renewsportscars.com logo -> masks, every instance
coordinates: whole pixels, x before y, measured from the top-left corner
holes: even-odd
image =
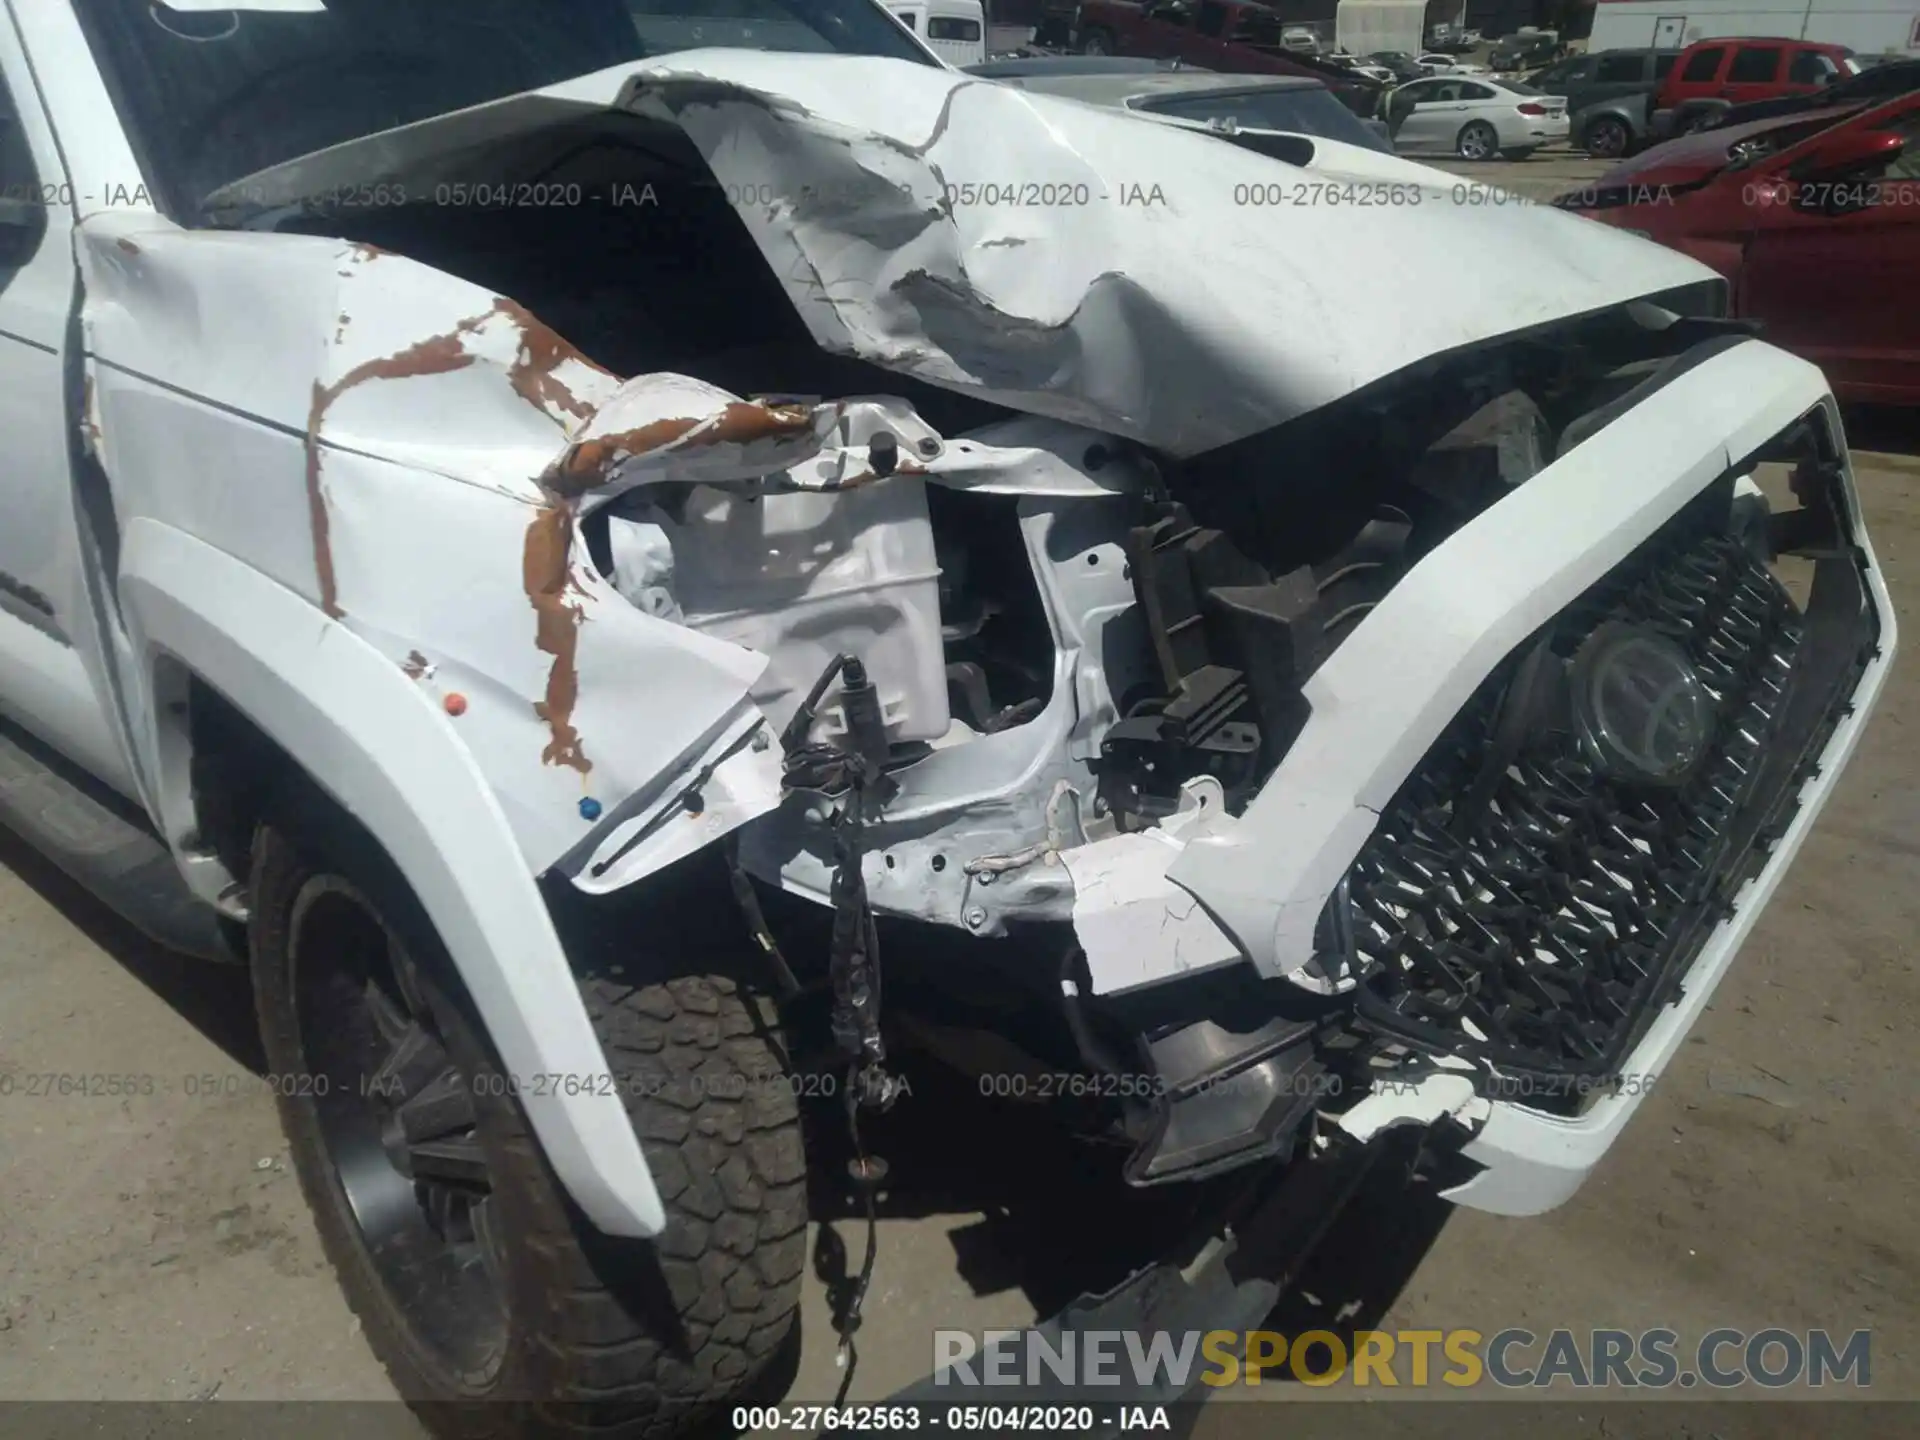
[[[1321,1328],[1291,1336],[1275,1331],[1079,1331],[1050,1336],[1040,1331],[934,1331],[934,1379],[937,1386],[990,1389],[1055,1384],[1149,1388],[1252,1385],[1289,1378],[1311,1386],[1452,1387],[1627,1389],[1850,1386],[1863,1390],[1871,1384],[1871,1330],[1855,1330],[1841,1339],[1824,1330],[1714,1328],[1688,1343],[1675,1330],[1555,1329],[1542,1336],[1520,1327],[1488,1334],[1470,1329],[1361,1331],[1347,1337]]]

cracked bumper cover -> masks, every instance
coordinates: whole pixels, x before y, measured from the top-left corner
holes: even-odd
[[[1315,923],[1396,791],[1474,690],[1517,645],[1630,555],[1687,502],[1808,412],[1827,406],[1832,433],[1840,433],[1826,384],[1815,368],[1758,341],[1733,341],[1681,359],[1634,404],[1434,550],[1308,682],[1312,720],[1243,815],[1182,813],[1149,848],[1130,835],[1065,856],[1075,877],[1147,870],[1123,885],[1080,886],[1074,915],[1096,990],[1111,993],[1246,959],[1263,976],[1322,991],[1338,988],[1311,968]],[[1483,1169],[1448,1193],[1460,1203],[1506,1215],[1539,1214],[1567,1200],[1610,1146],[1688,1033],[1797,852],[1857,742],[1890,665],[1895,641],[1891,605],[1858,516],[1850,471],[1840,482],[1867,605],[1877,612],[1878,647],[1851,683],[1851,697],[1797,788],[1797,811],[1691,959],[1672,1001],[1659,1008],[1617,1070],[1637,1082],[1569,1117],[1478,1095],[1465,1077],[1441,1074],[1392,1096],[1374,1094],[1343,1117],[1343,1129],[1362,1141],[1401,1124],[1428,1124],[1445,1116],[1471,1133],[1462,1154]]]

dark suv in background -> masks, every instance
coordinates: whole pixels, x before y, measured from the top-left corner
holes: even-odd
[[[1527,82],[1544,93],[1565,97],[1570,116],[1570,142],[1599,158],[1619,158],[1629,153],[1646,137],[1648,98],[1665,79],[1681,52],[1677,49],[1617,50],[1568,56],[1529,76]]]
[[[1529,84],[1545,93],[1566,97],[1570,114],[1598,102],[1656,89],[1681,53],[1678,49],[1644,50],[1622,50],[1567,56],[1526,77]]]
[[[1489,65],[1495,73],[1525,72],[1553,61],[1563,54],[1564,48],[1557,34],[1545,32],[1515,33],[1499,41],[1490,52]]]

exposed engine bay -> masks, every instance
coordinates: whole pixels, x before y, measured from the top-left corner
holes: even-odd
[[[571,419],[528,542],[528,593],[546,626],[589,571],[635,612],[764,660],[750,691],[759,717],[676,785],[552,866],[590,896],[632,885],[707,842],[679,838],[637,869],[634,858],[691,816],[724,837],[736,900],[791,997],[830,996],[827,1028],[878,1104],[890,1099],[889,1038],[975,1074],[1081,1075],[1076,1124],[1128,1149],[1135,1184],[1191,1179],[1291,1151],[1311,1115],[1357,1111],[1378,1066],[1445,1082],[1443,1111],[1478,1101],[1463,1058],[1496,1022],[1436,993],[1382,1004],[1395,1017],[1427,1004],[1453,1031],[1350,1026],[1357,992],[1406,920],[1378,869],[1313,878],[1344,844],[1343,872],[1386,801],[1349,796],[1342,840],[1297,867],[1314,913],[1280,901],[1281,927],[1264,934],[1185,887],[1173,858],[1221,840],[1294,753],[1313,715],[1312,681],[1433,552],[1595,431],[1633,390],[1716,338],[1735,339],[1719,281],[1699,280],[1462,344],[1389,369],[1328,403],[1298,402],[1263,426],[1232,407],[1235,439],[1209,444],[1176,415],[1123,415],[1108,376],[1077,368],[1049,385],[1023,360],[964,384],[951,373],[985,324],[1018,354],[1021,333],[1002,311],[971,309],[934,360],[863,337],[841,346],[805,299],[835,284],[782,271],[765,226],[805,218],[809,199],[744,187],[696,122],[675,128],[635,101],[524,136],[521,171],[566,203],[446,204],[471,154],[431,153],[432,203],[360,205],[308,200],[246,214],[244,227],[339,238],[424,264],[520,306],[625,382],[553,400]],[[569,716],[574,692],[551,681],[538,711],[554,730],[546,761],[590,769]],[[1736,506],[1730,477],[1706,492],[1707,532],[1728,532]],[[514,389],[532,356],[558,342],[525,338]],[[558,567],[535,587],[535,539]],[[1062,344],[1058,327],[1032,340],[1037,354]],[[1544,1031],[1510,1053],[1553,1051]],[[889,1000],[880,1007],[883,935]]]
[[[1551,458],[1556,429],[1633,376],[1626,368],[1698,334],[1658,330],[1672,316],[1652,305],[1416,367],[1290,424],[1183,461],[1134,443],[1041,422],[980,398],[914,380],[815,346],[756,250],[733,199],[681,137],[631,116],[599,118],[538,182],[615,196],[608,205],[325,207],[271,220],[276,229],[338,235],[412,257],[516,300],[615,373],[697,375],[716,410],[745,398],[773,406],[876,393],[900,396],[940,436],[928,454],[893,448],[891,468],[858,485],[795,489],[775,474],[746,483],[645,485],[585,515],[584,533],[596,566],[640,609],[762,652],[772,663],[756,699],[783,726],[824,664],[842,650],[863,650],[901,764],[1037,720],[1056,690],[1054,627],[1069,622],[1048,580],[1072,572],[1077,600],[1098,579],[1103,646],[1071,732],[1091,777],[1076,819],[1137,830],[1175,813],[1186,781],[1218,780],[1231,811],[1270,773],[1301,722],[1299,686],[1423,553]],[[1046,480],[979,475],[990,449],[1046,449],[1065,471]],[[1049,549],[1037,575],[1022,534],[1045,510]],[[1073,494],[1093,501],[1070,509],[1049,503]]]
[[[356,235],[519,296],[542,315],[575,316],[586,348],[629,366],[676,366],[703,379],[674,382],[716,418],[741,405],[796,409],[821,403],[794,387],[822,376],[914,396],[913,423],[939,414],[958,434],[864,420],[866,470],[677,479],[671,467],[582,512],[579,530],[593,565],[635,609],[767,656],[754,696],[786,750],[786,803],[739,834],[740,870],[818,904],[742,897],[794,995],[832,990],[839,1045],[869,1063],[869,1097],[889,1098],[886,1036],[970,1074],[1030,1077],[1030,1099],[1059,1099],[1091,1137],[1124,1147],[1135,1184],[1192,1179],[1291,1151],[1310,1115],[1347,1109],[1364,1095],[1380,1047],[1342,1033],[1349,1007],[1326,972],[1299,986],[1259,980],[1231,947],[1169,974],[1180,986],[1101,984],[1076,934],[1075,853],[1110,835],[1149,835],[1211,803],[1237,815],[1289,750],[1308,714],[1303,685],[1426,553],[1544,467],[1602,408],[1718,325],[1646,304],[1420,368],[1276,430],[1188,460],[826,358],[790,326],[777,294],[754,294],[745,252],[725,264],[736,285],[714,286],[704,267],[745,239],[715,186],[691,180],[676,201],[595,224],[598,263],[547,276],[512,261],[563,242],[529,238],[528,226],[572,227],[571,212],[327,216]],[[884,933],[889,996],[883,1037],[878,969]],[[1052,1093],[1070,1071],[1086,1076],[1074,1094]],[[613,284],[644,264],[648,284]]]

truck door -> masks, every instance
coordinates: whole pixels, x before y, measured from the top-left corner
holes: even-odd
[[[1203,63],[1195,57],[1196,38],[1193,26],[1193,6],[1190,0],[1162,0],[1148,6],[1132,34],[1121,36],[1120,53],[1155,58],[1177,58],[1193,63]]]
[[[1785,46],[1754,43],[1744,43],[1738,46],[1725,72],[1719,94],[1735,105],[1772,97],[1777,93],[1786,56]]]
[[[1229,22],[1234,12],[1223,0],[1199,0],[1189,47],[1181,58],[1209,68],[1229,69],[1226,42]]]
[[[68,329],[77,283],[73,239],[73,195],[15,32],[0,27],[0,712],[130,796],[137,792],[102,688],[96,685],[98,631],[81,556],[69,446]]]

